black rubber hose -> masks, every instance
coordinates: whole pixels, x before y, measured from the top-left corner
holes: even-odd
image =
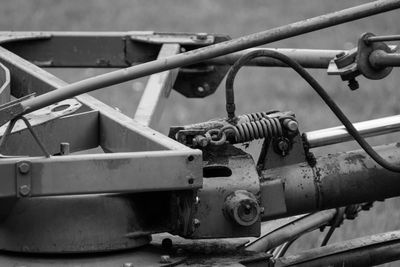
[[[233,86],[235,77],[240,68],[246,64],[249,61],[257,57],[270,57],[281,61],[296,71],[316,92],[328,106],[345,127],[348,132],[367,154],[377,163],[384,168],[394,172],[400,172],[400,167],[389,162],[382,158],[366,141],[359,133],[350,121],[337,105],[334,100],[330,97],[320,84],[299,64],[294,60],[281,53],[270,50],[256,50],[246,54],[236,61],[229,71],[226,80],[226,105],[228,117],[231,121],[235,120],[234,90]]]

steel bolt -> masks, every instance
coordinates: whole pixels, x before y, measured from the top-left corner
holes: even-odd
[[[359,84],[356,79],[352,78],[354,79],[350,79],[348,82],[348,87],[351,88],[349,89],[353,91],[359,88]]]
[[[197,39],[200,40],[206,40],[208,36],[208,34],[206,33],[197,33],[196,36]]]
[[[238,224],[242,226],[250,226],[257,222],[260,216],[260,208],[257,201],[256,197],[250,192],[243,190],[237,190],[227,197],[225,204],[224,211],[227,216],[232,220]]]
[[[23,174],[27,174],[30,170],[30,165],[28,163],[24,162],[20,164],[19,164],[18,168],[19,172]]]
[[[170,256],[168,255],[162,255],[160,258],[160,263],[170,263],[171,261]]]
[[[282,156],[286,156],[287,153],[289,149],[289,145],[287,141],[285,140],[281,140],[281,142],[280,140],[278,144],[278,148],[280,151]]]
[[[194,220],[193,218],[193,225],[196,229],[197,228],[199,227],[201,223],[199,219],[195,218]]]
[[[70,152],[70,144],[67,142],[64,142],[60,143],[60,154],[63,155],[68,155]]]
[[[290,119],[286,119],[285,121],[284,119],[284,126],[289,130],[293,132],[296,132],[298,129],[298,123],[295,121]]]
[[[201,147],[206,147],[208,144],[208,139],[206,137],[199,135],[197,135],[193,140],[194,145],[197,145]]]
[[[31,190],[29,186],[27,185],[23,185],[19,187],[19,191],[20,195],[26,197],[24,196],[28,196]]]

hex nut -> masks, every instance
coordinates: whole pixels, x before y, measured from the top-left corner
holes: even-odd
[[[28,196],[31,190],[29,186],[27,185],[23,185],[19,187],[19,192],[21,196]]]
[[[19,172],[23,174],[27,174],[30,170],[30,165],[28,164],[29,163],[23,162],[19,164],[18,168]]]

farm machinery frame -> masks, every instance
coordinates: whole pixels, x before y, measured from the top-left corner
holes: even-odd
[[[199,33],[113,32],[0,32],[0,170],[2,182],[0,188],[0,264],[14,266],[177,266],[181,265],[276,266],[374,265],[400,259],[400,232],[396,231],[328,245],[329,238],[344,219],[354,218],[360,210],[369,210],[373,201],[399,196],[400,143],[371,147],[363,138],[400,131],[400,115],[393,116],[352,124],[316,80],[307,72],[305,68],[321,68],[347,82],[351,91],[358,88],[356,77],[360,75],[376,80],[386,77],[400,62],[397,46],[386,42],[400,40],[400,35],[376,36],[371,33],[364,33],[353,50],[274,49],[254,47],[399,8],[400,1],[380,0],[232,40],[226,35]],[[248,65],[290,67],[299,74],[322,99],[339,119],[344,126],[303,133],[299,130],[301,123],[292,111],[267,110],[241,115],[235,114],[234,79],[240,68]],[[171,127],[168,137],[154,130],[172,89],[189,98],[207,98],[215,92],[226,75],[226,117],[189,125]],[[133,119],[85,93],[145,76],[150,76]],[[69,84],[42,69],[53,68],[117,68],[121,69]],[[304,234],[322,227],[330,227],[321,247],[285,257],[288,247]],[[363,150],[346,152],[317,157],[311,152],[313,148],[349,141],[354,138]],[[257,139],[264,139],[257,162],[237,144],[246,144]]]

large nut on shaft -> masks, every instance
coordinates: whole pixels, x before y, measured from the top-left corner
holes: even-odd
[[[225,214],[231,219],[238,224],[242,226],[250,226],[259,220],[260,216],[260,208],[256,198],[253,194],[245,190],[238,190],[228,196],[225,201],[224,210]]]

